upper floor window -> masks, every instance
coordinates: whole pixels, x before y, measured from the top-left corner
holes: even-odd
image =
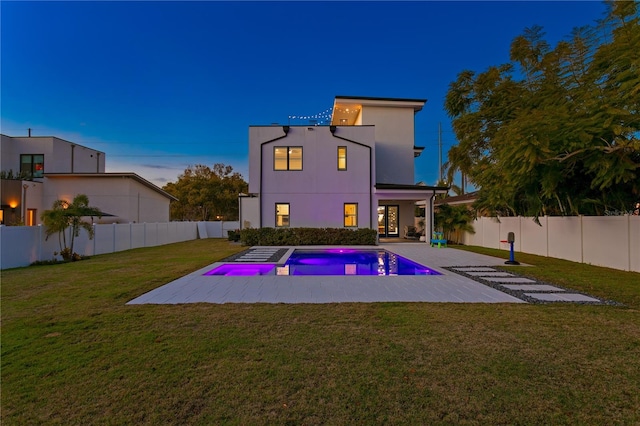
[[[344,227],[357,227],[357,209],[358,203],[344,203]]]
[[[290,205],[287,203],[277,203],[275,207],[276,207],[276,216],[275,227],[290,227],[289,217]]]
[[[44,154],[20,154],[20,171],[26,175],[31,178],[39,178],[43,177],[44,169]]]
[[[347,170],[347,147],[345,146],[339,146],[338,149],[338,153],[337,157],[338,161],[338,170],[343,171],[343,170]]]
[[[302,170],[303,166],[303,151],[302,147],[274,147],[274,170]]]

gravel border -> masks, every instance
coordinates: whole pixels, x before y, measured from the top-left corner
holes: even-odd
[[[535,304],[567,304],[600,305],[625,306],[618,302],[601,298],[553,283],[542,281],[530,276],[518,274],[510,270],[505,269],[498,266],[476,265],[460,265],[456,266],[441,267],[453,273],[461,275],[480,283],[520,299],[528,303]],[[487,280],[477,276],[468,274],[463,271],[456,270],[459,268],[489,268],[493,268],[496,272],[503,272],[511,274],[516,278],[525,278],[534,281],[531,285],[549,285],[565,291],[561,292],[557,291],[525,290],[514,290],[506,287],[503,285],[517,284],[505,282],[500,283]],[[528,296],[524,293],[551,294],[560,293],[578,294],[592,298],[597,299],[597,302],[587,301],[574,301],[562,300],[552,301],[542,300]]]

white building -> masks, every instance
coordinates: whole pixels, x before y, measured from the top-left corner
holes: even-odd
[[[427,100],[337,96],[334,102],[331,126],[250,126],[249,131],[249,194],[240,197],[240,221],[242,227],[300,227],[363,228],[378,229],[379,237],[402,237],[404,226],[414,226],[415,202],[426,204],[427,227],[429,235],[433,226],[433,199],[436,194],[447,192],[448,188],[414,185],[414,159],[424,150],[414,144],[414,115],[422,109]]]
[[[70,202],[77,194],[84,194],[88,196],[91,206],[98,207],[107,215],[95,222],[117,222],[121,223],[136,222],[169,222],[169,204],[174,197],[148,181],[133,173],[105,173],[106,155],[102,152],[54,137],[12,137],[0,134],[0,169],[3,173],[15,176],[21,173],[22,179],[2,179],[0,217],[0,224],[13,224],[21,221],[26,225],[32,226],[40,223],[40,214],[45,210],[50,209],[56,200],[62,199]]]

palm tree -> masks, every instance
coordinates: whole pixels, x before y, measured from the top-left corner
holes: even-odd
[[[57,233],[59,237],[59,242],[60,252],[63,253],[63,245],[66,249],[66,235],[64,231],[69,227],[68,218],[65,213],[68,203],[64,200],[56,200],[53,205],[51,210],[45,210],[41,215],[41,219],[45,227],[45,241],[52,235]]]
[[[441,229],[444,234],[446,239],[459,242],[460,232],[466,232],[475,233],[474,229],[471,223],[474,219],[473,213],[466,205],[460,205],[454,206],[447,204],[438,205],[438,209],[434,214],[436,228]]]
[[[89,236],[89,240],[93,238],[94,230],[92,224],[82,219],[84,217],[102,217],[102,211],[98,208],[89,206],[89,200],[87,196],[83,194],[77,194],[71,203],[64,200],[56,200],[53,204],[52,209],[44,211],[41,218],[46,228],[45,234],[47,239],[52,235],[57,233],[59,237],[59,242],[61,250],[61,254],[64,260],[71,260],[75,257],[74,248],[75,237],[79,236],[81,228],[86,230]],[[67,248],[66,230],[70,227],[70,234],[69,236],[70,246]]]

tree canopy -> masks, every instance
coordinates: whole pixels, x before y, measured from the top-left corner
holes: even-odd
[[[468,70],[462,71],[450,85],[445,101],[445,108],[450,117],[459,143],[449,150],[448,173],[450,182],[454,172],[461,171],[479,190],[477,207],[502,215],[545,215],[601,214],[608,210],[627,211],[640,196],[640,28],[637,2],[607,2],[608,10],[606,17],[595,25],[574,29],[569,39],[559,42],[553,49],[544,39],[542,27],[529,28],[511,42],[510,63],[493,66],[481,73]]]
[[[178,198],[178,201],[172,202],[170,209],[170,220],[238,220],[238,194],[248,191],[248,186],[240,174],[233,171],[232,166],[226,166],[221,163],[217,163],[211,168],[205,165],[198,164],[194,166],[189,166],[178,178],[176,183],[171,182],[162,187],[165,191]]]

